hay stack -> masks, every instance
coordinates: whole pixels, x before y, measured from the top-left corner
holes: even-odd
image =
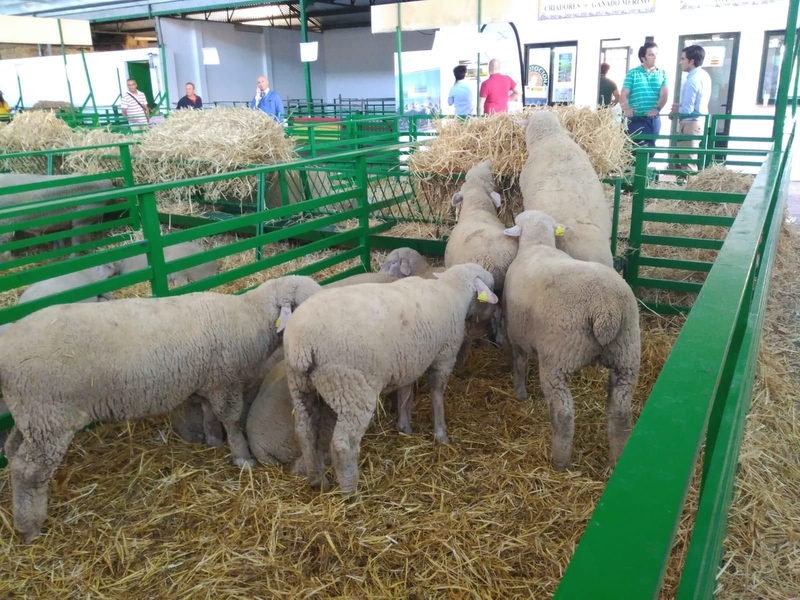
[[[15,116],[11,122],[0,130],[0,153],[11,153],[37,151],[68,147],[74,135],[73,130],[63,121],[50,112],[34,111],[36,112],[24,112]],[[0,170],[21,173],[47,174],[47,161],[45,157],[28,157],[19,159],[0,160]],[[61,165],[61,157],[56,155],[54,162],[55,172],[59,172]]]
[[[72,173],[91,174],[102,173],[120,169],[119,148],[106,148],[68,153],[64,157],[64,168]],[[70,141],[70,147],[74,148],[116,143],[129,140],[130,136],[112,132],[106,129],[77,130]],[[136,157],[138,153],[138,146],[130,146],[131,157]]]
[[[243,108],[218,108],[205,111],[178,111],[173,113],[164,122],[142,134],[135,168],[138,183],[159,183],[233,171],[250,166],[290,161],[296,158],[293,139],[285,135],[284,128],[262,112]],[[218,182],[204,186],[202,192],[206,200],[236,199],[240,202],[252,202],[257,184],[255,177]],[[194,207],[190,204],[191,195],[199,191],[192,188],[180,188],[159,194],[159,202],[164,212],[179,213],[194,212]]]
[[[504,191],[506,206],[501,212],[501,217],[508,225],[513,223],[513,215],[523,210],[518,185],[518,177],[527,158],[527,150],[524,137],[524,127],[516,122],[537,110],[548,110],[556,114],[563,127],[572,134],[575,140],[587,154],[599,178],[622,172],[631,162],[631,144],[629,136],[613,111],[586,107],[563,106],[527,108],[515,113],[507,113],[463,120],[445,119],[434,121],[439,135],[410,157],[409,167],[415,178],[421,181],[421,195],[432,205],[435,218],[448,215],[447,204],[459,185],[453,182],[453,177],[464,173],[481,160],[491,157],[498,184]]]
[[[27,110],[38,111],[44,111],[57,112],[63,109],[71,111],[74,109],[68,101],[62,101],[40,100]]]

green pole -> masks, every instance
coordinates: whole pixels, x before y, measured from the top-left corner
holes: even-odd
[[[170,104],[168,82],[167,72],[166,65],[166,56],[165,47],[162,43],[159,46],[159,52],[161,61],[162,71],[162,75],[164,87],[164,96],[166,112],[169,112],[171,108]]]
[[[73,98],[68,74],[67,65],[67,61],[63,36],[62,28],[60,18],[57,21],[63,61],[64,65],[66,81],[68,89],[69,98],[71,109],[74,110]]]
[[[87,62],[86,64],[85,54],[83,50],[80,51],[84,68],[87,80],[89,91],[89,95],[93,108],[94,117],[93,121],[96,126],[98,123],[98,115],[97,108],[94,96],[89,72]]]
[[[477,57],[476,78],[476,115],[479,115],[481,74],[480,70],[481,56],[480,49],[478,49]],[[482,11],[482,5],[481,0],[478,0],[477,6],[478,8],[477,21],[478,31],[479,35],[481,31]]]
[[[303,63],[304,69],[305,87],[306,99],[309,110],[309,114],[313,114],[311,77],[310,68],[310,63],[307,61]],[[307,0],[300,0],[301,41],[303,43],[308,43],[308,29],[306,13],[306,8]]]
[[[783,151],[783,137],[787,108],[787,101],[791,77],[793,69],[793,63],[795,44],[799,0],[790,0],[785,33],[784,48],[785,48],[780,71],[779,88],[775,106],[775,117],[773,133],[773,138],[776,150]]]
[[[404,116],[404,92],[403,85],[402,62],[401,56],[402,52],[401,27],[401,5],[398,1],[397,7],[396,45],[398,74],[398,94],[399,112],[400,116]]]
[[[21,81],[18,73],[16,74],[18,87],[19,97],[17,105],[18,105],[18,109],[24,107],[23,98],[22,94]]]

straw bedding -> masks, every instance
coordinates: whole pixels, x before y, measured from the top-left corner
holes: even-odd
[[[28,111],[15,116],[12,121],[0,129],[0,153],[11,153],[36,151],[68,147],[74,135],[73,130],[63,121],[48,111]],[[0,160],[0,170],[21,173],[47,174],[47,158],[38,156],[30,157]],[[59,174],[61,167],[61,157],[57,155],[54,159],[54,172]]]
[[[11,525],[9,470],[0,472],[0,550],[6,558],[8,577],[0,579],[0,596],[71,597],[258,598],[327,596],[348,597],[540,597],[551,596],[607,480],[604,405],[605,371],[588,367],[572,383],[577,408],[574,470],[559,474],[549,468],[549,423],[534,368],[531,374],[531,401],[516,401],[503,354],[484,342],[473,350],[464,372],[453,376],[447,391],[447,414],[452,444],[443,448],[432,443],[427,388],[420,382],[414,413],[415,435],[398,435],[391,415],[379,414],[365,438],[361,455],[361,495],[350,505],[335,495],[310,492],[304,480],[274,467],[258,466],[251,474],[230,466],[228,450],[191,445],[176,437],[165,418],[125,424],[104,425],[78,434],[51,487],[51,507],[45,535],[28,548],[18,544]],[[725,598],[788,598],[800,588],[797,548],[800,540],[800,454],[796,443],[800,324],[800,234],[788,225],[783,231],[760,358],[756,394],[745,438],[720,595]],[[682,325],[682,318],[660,318],[642,311],[643,361],[633,410],[637,417]],[[679,531],[662,598],[672,598],[689,535],[688,521],[697,503],[695,485]]]

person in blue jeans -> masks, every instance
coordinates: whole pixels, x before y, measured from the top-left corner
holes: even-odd
[[[628,119],[628,134],[633,135],[640,133],[644,134],[659,135],[661,123],[659,114],[666,104],[668,99],[668,92],[666,72],[656,67],[658,47],[654,42],[648,42],[639,48],[638,54],[641,65],[629,71],[625,78],[620,96],[620,103],[623,113]],[[655,140],[638,140],[637,145],[655,147]]]
[[[274,91],[269,89],[269,81],[264,75],[260,75],[257,79],[257,87],[255,95],[250,104],[251,109],[258,109],[271,116],[278,123],[282,122],[284,118],[284,112],[283,103],[279,95]]]

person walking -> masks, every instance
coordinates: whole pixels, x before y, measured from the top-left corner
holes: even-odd
[[[251,109],[258,109],[271,116],[277,122],[282,122],[284,117],[284,112],[283,103],[280,97],[275,91],[270,89],[268,80],[265,75],[260,75],[257,79],[257,87],[255,95],[250,104]]]
[[[150,112],[144,92],[138,91],[137,84],[133,78],[129,78],[126,83],[128,91],[123,97],[121,109],[123,114],[127,119],[131,129],[141,129],[148,127],[148,120]]]
[[[488,64],[489,78],[481,84],[478,113],[489,115],[497,113],[504,113],[508,112],[508,101],[514,101],[521,96],[519,85],[510,77],[500,72],[500,61],[497,59],[491,59]]]
[[[601,106],[614,106],[619,103],[620,96],[617,84],[606,76],[610,69],[610,65],[604,62],[600,66],[600,75],[598,85],[598,93],[597,104]]]
[[[620,103],[624,116],[628,118],[628,134],[633,135],[640,134],[659,135],[661,125],[659,113],[667,103],[668,93],[666,73],[656,66],[658,47],[654,42],[647,42],[639,48],[638,55],[641,65],[629,71],[626,75],[620,96]],[[655,139],[649,140],[636,140],[637,145],[644,147],[655,147]]]
[[[186,94],[177,102],[177,109],[190,109],[201,110],[203,106],[201,97],[195,95],[195,87],[193,83],[189,82],[185,86]]]
[[[681,90],[680,103],[672,104],[671,113],[677,113],[678,123],[678,131],[680,135],[702,136],[706,116],[709,112],[709,103],[711,95],[712,83],[710,75],[702,67],[705,56],[705,50],[700,45],[689,45],[681,51],[680,68],[687,75]],[[676,146],[698,148],[700,144],[700,139],[680,140],[676,142]],[[695,163],[677,164],[678,169],[697,171],[699,166]],[[698,154],[678,154],[677,159],[685,159],[696,160]]]
[[[471,86],[465,80],[467,69],[467,65],[458,65],[453,70],[455,78],[455,82],[450,91],[448,97],[448,105],[455,107],[455,115],[462,117],[470,116],[474,114],[474,92]]]

